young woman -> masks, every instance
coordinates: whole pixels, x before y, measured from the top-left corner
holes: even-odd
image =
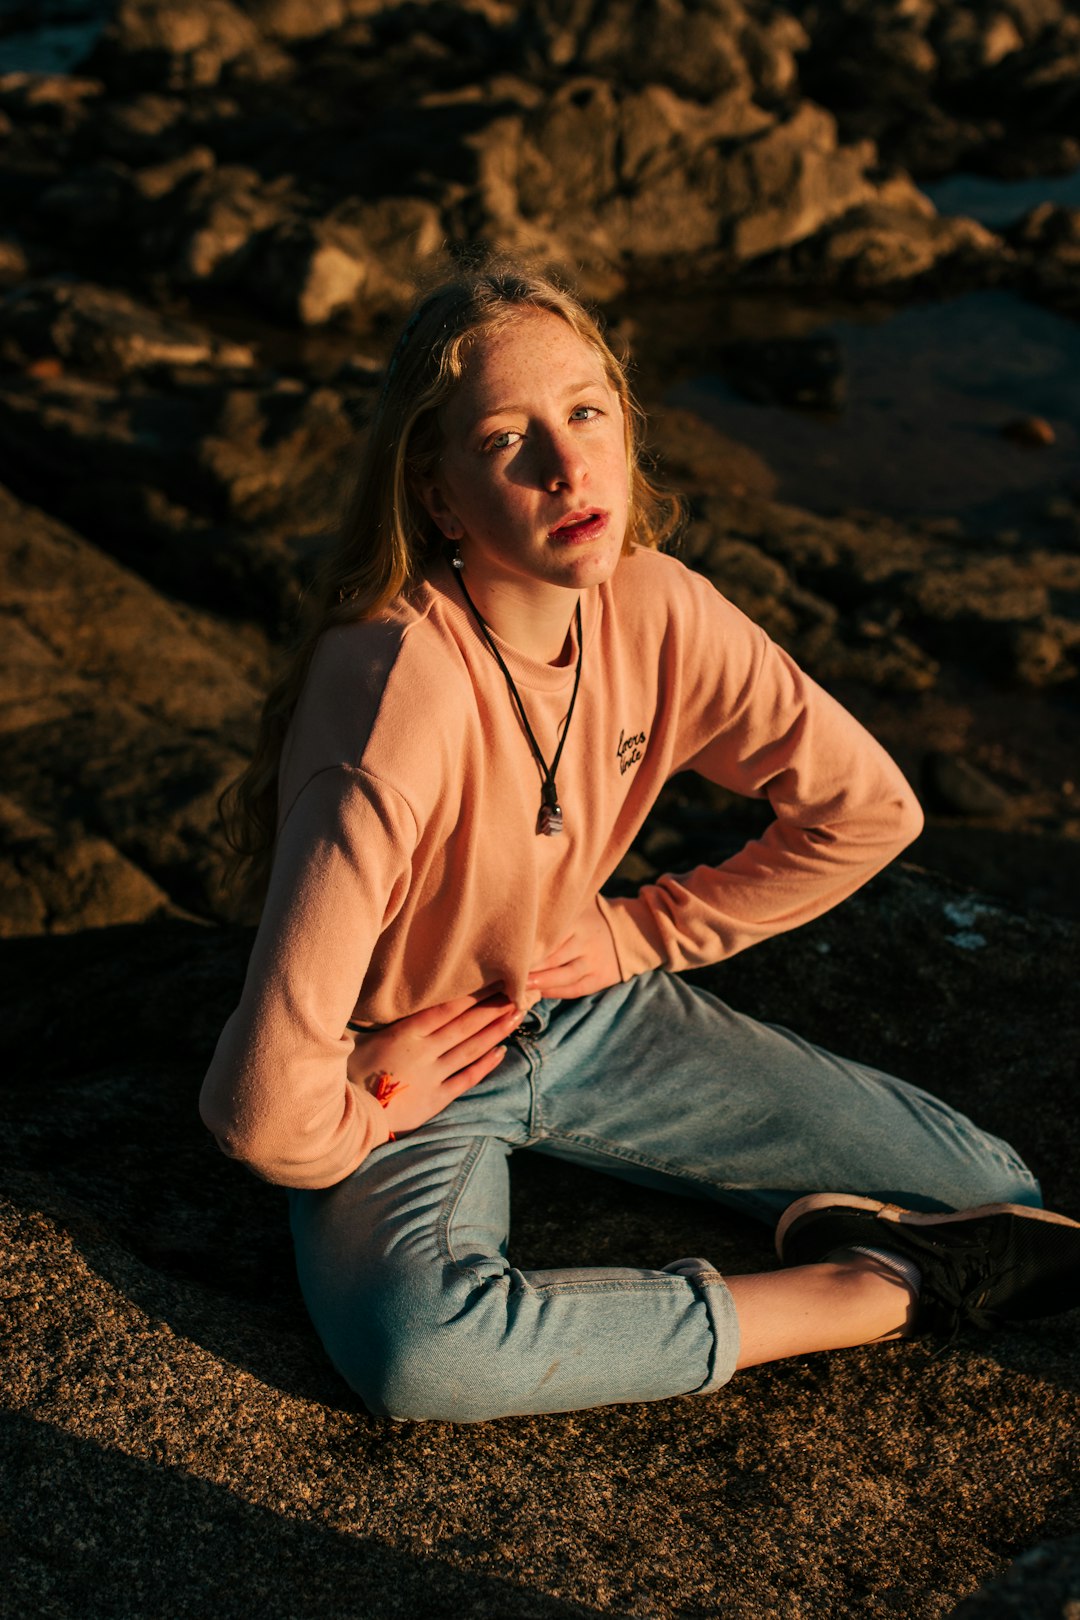
[[[1037,1184],[1011,1149],[923,1092],[741,1015],[675,976],[817,916],[875,874],[919,831],[920,813],[903,776],[871,737],[703,579],[657,550],[677,517],[638,466],[636,414],[622,369],[584,308],[547,278],[498,267],[458,279],[422,301],[402,333],[387,370],[351,514],[313,632],[268,702],[256,756],[233,801],[239,846],[269,886],[241,1002],[222,1034],[202,1095],[203,1116],[225,1151],[289,1189],[302,1291],[329,1355],[376,1415],[467,1420],[717,1390],[739,1367],[810,1351],[1040,1315],[1080,1302],[1080,1225],[1040,1210]],[[778,1226],[781,1271],[723,1279],[706,1259],[680,1259],[661,1269],[516,1270],[506,1257],[509,1155],[530,1146],[652,1186],[694,1192]],[[666,876],[627,900],[599,895],[669,776],[686,769],[772,806],[769,830],[724,864]]]

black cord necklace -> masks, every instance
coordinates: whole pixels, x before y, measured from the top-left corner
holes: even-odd
[[[580,597],[576,605],[575,613],[578,644],[578,656],[572,695],[560,741],[550,766],[546,762],[530,725],[520,694],[484,620],[472,599],[462,576],[463,560],[456,552],[451,560],[463,593],[484,637],[504,676],[533,753],[542,774],[541,802],[536,829],[538,835],[554,836],[563,832],[563,814],[557,795],[556,774],[570,726],[582,673],[583,641]]]

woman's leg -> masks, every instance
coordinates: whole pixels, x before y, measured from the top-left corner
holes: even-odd
[[[995,1202],[1039,1205],[1039,1185],[1012,1148],[927,1092],[860,1063],[835,1056],[786,1030],[745,1017],[681,978],[657,971],[582,1000],[540,1004],[527,1019],[522,1048],[533,1066],[539,1105],[530,1146],[653,1186],[712,1198],[773,1226],[786,1207],[805,1193],[843,1190],[925,1211],[964,1208]]]
[[[740,1348],[735,1370],[796,1356],[889,1340],[908,1334],[915,1323],[917,1292],[887,1265],[871,1257],[853,1257],[773,1272],[726,1278],[740,1324]]]
[[[883,1255],[851,1253],[847,1236],[813,1255],[815,1262],[782,1272],[727,1279],[742,1333],[737,1366],[890,1338],[911,1331],[918,1314],[919,1260],[934,1286],[942,1254],[960,1242],[1012,1247],[1004,1265],[1004,1318],[1045,1314],[1076,1266],[1080,1229],[1056,1216],[1038,1220],[1039,1186],[1012,1149],[930,1094],[857,1063],[833,1056],[783,1029],[759,1024],[681,980],[661,973],[642,977],[588,1001],[539,1007],[533,1019],[533,1060],[543,1072],[537,1148],[649,1185],[710,1196],[770,1223],[809,1190],[862,1192],[855,1205],[896,1202],[918,1212],[988,1205],[1028,1206],[1031,1215],[954,1223],[920,1216],[910,1225],[876,1221],[868,1207],[855,1216],[859,1244],[873,1244]],[[943,1262],[948,1292],[955,1283],[952,1255]],[[1024,1273],[1025,1301],[1009,1301]],[[909,1254],[920,1233],[928,1252]],[[981,1283],[986,1274],[981,1254],[974,1270]]]
[[[711,1196],[771,1222],[799,1194],[832,1185],[891,1196],[923,1208],[997,1200],[1037,1203],[1037,1187],[1011,1150],[928,1096],[741,1017],[678,980],[654,974],[586,1001],[541,1006],[493,1075],[420,1130],[375,1152],[354,1176],[326,1192],[293,1194],[293,1221],[302,1286],[316,1327],[338,1369],[379,1415],[464,1421],[519,1413],[562,1410],[717,1389],[739,1365],[896,1336],[912,1319],[913,1289],[873,1258],[846,1259],[726,1282],[704,1261],[677,1261],[662,1270],[626,1268],[521,1272],[507,1262],[507,1159],[515,1146],[536,1146],[651,1185]]]
[[[527,1144],[535,1104],[528,1066],[513,1049],[492,1076],[419,1131],[375,1151],[356,1174],[329,1190],[291,1194],[293,1228],[302,1289],[316,1327],[335,1365],[377,1416],[460,1421],[650,1399],[717,1387],[731,1376],[738,1348],[738,1328],[731,1297],[721,1278],[703,1261],[685,1261],[663,1270],[616,1268],[521,1272],[505,1259],[508,1218],[508,1157],[514,1146]]]
[[[602,1268],[521,1273],[504,1260],[509,1146],[498,1138],[444,1135],[437,1143],[412,1139],[409,1148],[379,1150],[363,1170],[331,1190],[292,1194],[293,1224],[302,1286],[313,1320],[336,1367],[377,1416],[462,1421],[658,1398],[719,1387],[737,1367],[894,1336],[911,1316],[912,1297],[895,1275],[867,1260],[722,1279],[703,1262],[677,1262],[667,1271]]]

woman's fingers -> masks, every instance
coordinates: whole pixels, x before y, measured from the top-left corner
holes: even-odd
[[[580,956],[581,946],[576,934],[572,932],[550,951],[546,957],[530,971],[530,979],[536,975],[564,965]]]
[[[496,1046],[462,1068],[444,1077],[438,1077],[430,1073],[413,1072],[402,1078],[389,1091],[384,1103],[386,1126],[391,1133],[399,1135],[412,1131],[443,1111],[460,1095],[480,1082],[497,1067],[506,1054],[505,1046]]]
[[[576,958],[568,964],[539,973],[534,971],[530,975],[528,983],[530,990],[535,989],[544,999],[573,998],[600,986],[591,982],[586,962],[581,958]]]
[[[463,1068],[456,1071],[445,1080],[441,1088],[448,1102],[477,1084],[497,1068],[506,1056],[506,1047],[499,1045]]]
[[[516,1004],[504,995],[499,995],[464,1009],[443,1025],[429,1037],[433,1048],[446,1063],[448,1068],[460,1066],[452,1062],[453,1055],[463,1043],[480,1038],[485,1051],[499,1036],[490,1032],[497,1026],[510,1019],[510,1028],[515,1028],[522,1015]]]
[[[537,991],[545,997],[574,998],[593,993],[619,982],[620,968],[609,929],[594,905],[581,914],[571,931],[528,975],[527,990]]]
[[[452,1075],[479,1059],[511,1034],[521,1021],[522,1014],[515,1004],[511,1003],[502,1011],[477,1028],[470,1020],[462,1018],[459,1022],[462,1038],[443,1051],[443,1061],[448,1074]]]
[[[477,1009],[500,1000],[505,1004],[507,999],[499,986],[490,986],[481,990],[430,1007],[410,1016],[419,1033],[430,1035]]]
[[[553,952],[543,963],[529,971],[527,982],[527,990],[540,992],[545,996],[557,996],[563,993],[562,986],[579,981],[589,970],[589,957],[576,940],[570,938],[560,952]]]

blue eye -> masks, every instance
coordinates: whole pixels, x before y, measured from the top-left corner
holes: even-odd
[[[571,420],[576,420],[581,421],[590,420],[603,414],[601,408],[589,405],[583,405],[576,408],[571,414]]]
[[[498,451],[511,448],[524,436],[516,430],[506,429],[491,435],[484,448],[490,451]]]

